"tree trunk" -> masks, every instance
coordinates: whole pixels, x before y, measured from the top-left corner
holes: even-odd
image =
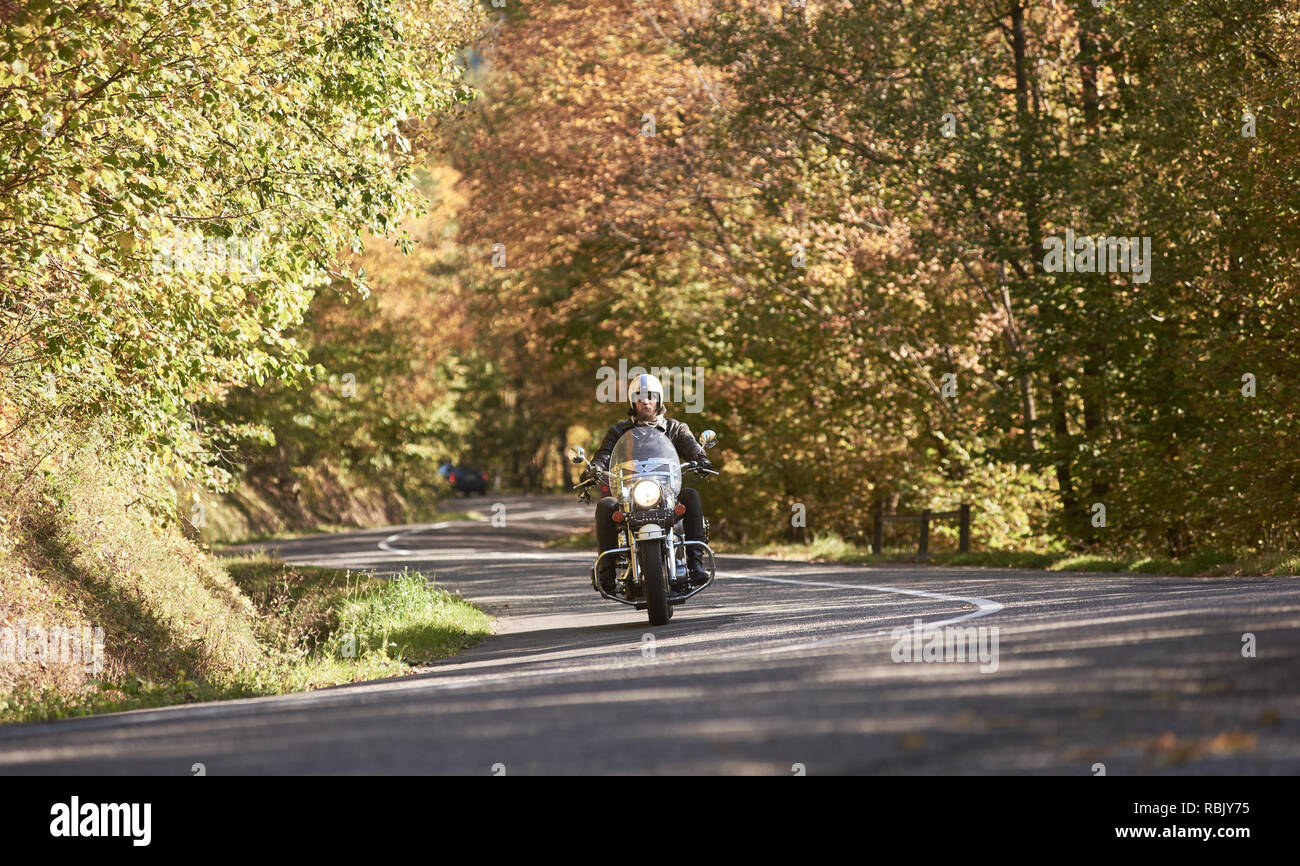
[[[1085,122],[1085,153],[1100,151],[1099,132],[1099,98],[1097,88],[1096,50],[1093,34],[1096,16],[1090,0],[1080,0],[1078,38],[1081,93]],[[1104,434],[1105,410],[1105,371],[1102,359],[1106,354],[1097,339],[1089,339],[1084,347],[1082,391],[1084,432],[1086,440],[1090,443]],[[1089,490],[1093,502],[1103,501],[1110,488],[1109,482],[1095,476],[1094,471]],[[1096,544],[1097,534],[1090,521],[1083,525],[1089,544]],[[1099,282],[1104,282],[1105,277],[1094,277]]]
[[[561,468],[561,478],[564,491],[568,491],[573,485],[572,466],[569,460],[567,442],[567,429],[563,426],[558,429],[556,442]]]
[[[1021,0],[1013,0],[1010,10],[1012,43],[1015,69],[1018,134],[1018,149],[1020,161],[1020,189],[1028,246],[1031,256],[1031,267],[1028,280],[1042,275],[1043,238],[1039,194],[1038,170],[1034,149],[1037,133],[1036,119],[1031,108],[1031,93],[1025,24],[1025,7]],[[1058,484],[1058,492],[1068,527],[1077,533],[1081,530],[1079,505],[1074,487],[1072,467],[1073,449],[1068,445],[1069,431],[1065,391],[1060,371],[1067,366],[1067,360],[1059,354],[1055,357],[1038,357],[1039,365],[1048,368],[1053,433],[1056,440],[1054,449],[1055,471]],[[1050,303],[1041,308],[1043,321],[1050,332],[1057,332],[1059,315]]]

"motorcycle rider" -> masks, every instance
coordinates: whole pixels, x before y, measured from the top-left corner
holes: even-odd
[[[684,462],[694,461],[704,469],[713,468],[704,451],[685,423],[667,418],[662,400],[663,389],[658,377],[641,373],[630,381],[627,398],[629,403],[628,418],[619,421],[610,427],[599,449],[593,456],[582,477],[584,481],[595,477],[596,469],[607,471],[612,451],[622,435],[635,426],[650,426],[661,430],[676,448],[679,458]],[[697,490],[683,487],[677,499],[686,509],[682,519],[686,540],[705,541],[703,507]],[[611,516],[618,508],[618,499],[608,495],[596,503],[596,531],[601,552],[618,547],[618,529]],[[703,565],[703,551],[696,546],[686,546],[688,580],[691,586],[699,586],[708,581],[708,574]],[[613,593],[615,586],[615,563],[612,555],[601,562],[598,578],[602,590]]]

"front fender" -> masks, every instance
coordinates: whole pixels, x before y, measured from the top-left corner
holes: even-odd
[[[635,534],[638,541],[644,541],[665,538],[665,530],[660,526],[656,524],[648,524],[637,529]]]

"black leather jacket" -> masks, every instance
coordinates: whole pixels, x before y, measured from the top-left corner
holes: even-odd
[[[679,457],[684,463],[706,457],[705,451],[692,434],[687,424],[667,417],[661,413],[654,422],[636,422],[630,417],[616,423],[610,427],[600,447],[591,459],[591,465],[607,471],[612,451],[620,437],[634,426],[653,426],[665,433],[676,449]]]

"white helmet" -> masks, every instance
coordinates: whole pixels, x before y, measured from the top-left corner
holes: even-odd
[[[627,395],[629,407],[634,410],[637,400],[655,400],[658,405],[658,411],[661,415],[664,410],[662,399],[663,393],[662,384],[656,376],[642,373],[630,379]]]

